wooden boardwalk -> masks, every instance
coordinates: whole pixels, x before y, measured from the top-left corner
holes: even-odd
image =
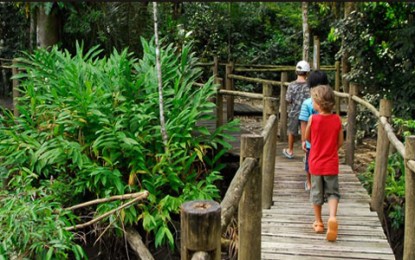
[[[295,150],[296,157],[292,159],[287,159],[282,155],[281,150],[286,147],[286,143],[277,143],[277,156],[275,170],[275,178],[273,198],[273,206],[269,209],[263,210],[262,229],[262,259],[299,259],[303,260],[314,259],[395,259],[394,255],[385,235],[376,212],[371,212],[369,206],[370,197],[367,192],[362,186],[350,167],[345,165],[341,165],[339,179],[341,198],[339,203],[338,214],[339,231],[337,242],[329,242],[325,240],[325,234],[316,234],[313,229],[314,215],[312,205],[309,201],[309,192],[304,190],[305,173],[303,169],[304,165],[302,161],[304,153],[299,149]],[[323,219],[325,226],[328,218],[328,208],[326,203],[323,207]],[[296,143],[297,149],[300,144]]]

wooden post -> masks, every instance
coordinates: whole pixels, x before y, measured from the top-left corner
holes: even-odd
[[[376,157],[375,161],[374,180],[372,191],[371,204],[371,209],[377,212],[382,224],[384,219],[383,210],[383,206],[385,191],[385,184],[386,180],[389,150],[390,141],[389,140],[386,132],[379,120],[378,126],[377,137]],[[391,115],[391,111],[392,109],[390,100],[382,99],[380,103],[379,115],[385,117],[389,119]]]
[[[347,136],[345,144],[346,153],[345,154],[345,158],[346,164],[352,167],[353,169],[354,159],[355,140],[356,126],[357,104],[352,98],[352,96],[358,95],[358,86],[355,84],[350,84],[349,93],[348,107],[347,120]]]
[[[218,57],[216,56],[214,56],[213,66],[212,71],[213,71],[213,75],[216,79],[219,75],[218,74]]]
[[[213,65],[212,67],[213,79],[214,77],[213,82],[216,84],[218,84],[218,77],[219,79],[218,70],[218,60],[217,56],[214,56]],[[217,103],[218,94],[216,95],[212,98],[212,102]]]
[[[12,84],[13,106],[13,113],[15,117],[19,117],[19,113],[17,109],[17,99],[19,96],[19,83],[18,79],[14,79],[12,80]],[[18,69],[14,66],[17,64],[17,60],[15,59],[14,58],[12,62],[13,66],[12,71],[12,76],[14,76],[18,73]]]
[[[276,121],[274,126],[271,129],[270,137],[269,138],[264,145],[263,153],[262,174],[262,209],[269,209],[272,204],[272,200],[275,168],[276,148],[277,138],[278,122]],[[277,107],[276,102],[271,99],[272,95],[272,87],[268,84],[263,84],[263,93],[264,97],[263,108],[263,126],[265,126],[269,117],[277,114],[276,109]]]
[[[223,123],[223,113],[224,115],[223,106],[223,97],[221,93],[220,95],[220,90],[223,88],[222,79],[215,77],[215,84],[219,84],[218,89],[217,87],[216,102],[216,128],[219,128]]]
[[[288,81],[288,76],[287,72],[281,72],[281,79],[280,100],[280,141],[285,142],[283,141],[287,141],[287,104],[286,97],[287,87],[283,84]]]
[[[234,69],[234,65],[233,62],[231,62],[226,65],[226,73],[225,77],[226,87],[227,90],[232,90],[234,89],[233,84],[233,79],[229,78],[228,75],[232,74]],[[229,95],[228,95],[226,99],[227,103],[227,122],[233,120],[234,116],[234,97]]]
[[[218,202],[212,201],[201,201],[192,201],[184,203],[181,207],[181,260],[191,260],[194,254],[201,255],[197,252],[206,252],[212,260],[221,260],[221,208]]]
[[[240,161],[243,162],[244,158],[248,157],[257,158],[259,159],[258,167],[253,171],[251,177],[247,182],[240,201],[239,203],[238,216],[238,228],[239,232],[238,249],[238,260],[256,259],[260,259],[261,255],[261,223],[262,211],[261,207],[262,203],[261,200],[262,194],[261,189],[262,183],[261,168],[263,144],[263,137],[259,135],[241,135],[241,142]]]
[[[320,68],[320,41],[318,36],[314,36],[313,41],[313,70],[319,70]]]
[[[415,136],[413,135],[411,136],[407,136],[405,142],[405,206],[405,216],[404,239],[404,245],[403,260],[411,260],[415,259],[415,206],[415,173],[407,166],[408,160],[415,160]]]
[[[335,91],[340,92],[340,63],[341,62],[337,61],[335,63]],[[341,101],[340,97],[336,96],[335,99],[335,106],[336,114],[339,115],[340,115],[341,111]]]

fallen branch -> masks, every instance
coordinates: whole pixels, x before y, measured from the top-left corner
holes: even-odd
[[[72,210],[88,206],[101,203],[117,200],[125,200],[133,198],[141,198],[143,199],[147,197],[148,195],[148,191],[142,191],[144,192],[140,192],[128,194],[113,196],[111,197],[98,199],[86,202],[79,204],[66,208],[63,209],[65,210]]]
[[[143,242],[142,239],[141,235],[135,230],[131,228],[130,228],[125,231],[125,235],[130,246],[138,256],[142,259],[150,260],[154,260],[154,258],[148,249]]]
[[[135,198],[123,205],[122,205],[117,208],[107,212],[100,216],[90,221],[83,224],[79,224],[71,227],[66,227],[65,230],[69,231],[86,227],[87,226],[91,225],[114,213],[122,209],[127,207],[140,200],[144,198],[141,196]],[[149,193],[147,192],[149,191],[145,191],[145,197],[147,197]]]

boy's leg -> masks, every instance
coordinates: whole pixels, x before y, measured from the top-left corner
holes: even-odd
[[[332,198],[328,200],[329,210],[330,218],[336,218],[337,214],[338,202],[338,200],[334,198]]]
[[[283,150],[284,155],[289,158],[293,158],[293,151],[294,147],[295,135],[298,134],[298,119],[297,119],[293,117],[289,117],[288,120],[287,130],[288,136],[288,148]]]
[[[311,190],[311,175],[308,171],[306,174],[307,175],[306,179],[307,177],[306,182],[306,184],[309,190],[310,188]]]
[[[324,225],[323,223],[321,214],[322,206],[324,202],[323,195],[324,197],[323,186],[323,177],[321,176],[312,175],[311,178],[311,182],[312,184],[310,192],[310,200],[313,204],[313,206],[315,218],[313,225],[314,230],[318,233],[322,233],[324,230]]]
[[[322,205],[314,204],[313,205],[315,217],[315,220],[316,222],[323,223],[321,214],[322,210]]]
[[[329,208],[329,212],[330,216],[328,220],[328,227],[326,237],[327,240],[332,242],[336,241],[338,232],[337,213],[338,205],[340,197],[339,190],[338,179],[338,175],[334,175],[336,176],[329,176],[325,177],[325,192],[327,196],[328,200]]]
[[[294,144],[295,139],[294,134],[290,133],[288,135],[288,150],[290,154],[293,154]]]
[[[306,179],[306,190],[310,190],[311,188],[311,175],[309,171],[309,164],[308,162],[310,149],[306,149],[305,159],[305,163]]]

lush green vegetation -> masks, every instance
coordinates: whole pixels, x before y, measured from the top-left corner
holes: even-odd
[[[163,146],[160,129],[154,42],[142,39],[144,54],[143,59],[137,60],[126,50],[120,53],[115,50],[108,58],[98,58],[101,49],[96,47],[86,51],[78,44],[76,54],[72,55],[55,47],[49,51],[41,49],[20,59],[19,68],[26,70],[17,77],[21,80],[22,96],[19,100],[19,118],[6,111],[1,119],[0,138],[0,159],[2,163],[6,189],[1,190],[0,218],[2,249],[7,256],[18,255],[30,256],[43,254],[55,257],[64,256],[69,250],[81,257],[82,251],[75,243],[75,234],[65,231],[64,227],[83,221],[72,213],[61,209],[82,201],[145,190],[150,192],[148,200],[136,206],[127,208],[105,219],[113,228],[114,232],[121,234],[124,227],[139,224],[155,237],[155,246],[167,243],[174,245],[174,230],[170,220],[184,201],[195,199],[218,199],[219,192],[214,182],[221,179],[219,159],[231,146],[223,140],[233,139],[225,133],[236,126],[237,120],[212,132],[196,123],[213,117],[211,111],[214,105],[209,99],[217,92],[212,78],[200,88],[192,86],[201,74],[201,70],[193,67],[197,59],[191,51],[191,44],[186,45],[179,51],[170,44],[161,50],[164,102],[167,131],[169,138],[168,147]],[[93,215],[97,216],[119,206],[120,202],[99,204]],[[41,221],[41,225],[32,225]]]
[[[77,246],[78,235],[65,231],[64,227],[84,221],[80,217],[93,212],[97,216],[119,206],[120,202],[107,203],[82,211],[62,211],[65,207],[95,198],[146,190],[151,193],[148,201],[125,209],[118,215],[107,218],[105,223],[111,223],[113,233],[120,234],[123,227],[138,224],[154,238],[154,245],[173,244],[175,234],[173,220],[182,201],[194,198],[218,198],[217,181],[221,179],[219,159],[229,146],[223,140],[225,131],[235,127],[236,122],[212,133],[195,123],[206,117],[213,106],[208,100],[216,91],[209,72],[194,67],[196,61],[212,61],[213,56],[218,56],[220,61],[257,64],[294,65],[302,56],[301,2],[252,2],[248,3],[194,2],[159,3],[160,31],[164,38],[162,54],[164,95],[169,141],[166,151],[161,140],[154,58],[153,31],[152,6],[147,2],[132,2],[14,3],[0,3],[0,58],[22,57],[19,67],[27,70],[20,75],[22,94],[18,109],[22,116],[14,117],[8,110],[2,113],[0,135],[1,182],[5,188],[0,192],[0,229],[9,231],[0,233],[0,254],[51,257],[64,257],[69,253],[82,258],[83,251]],[[321,64],[332,64],[348,53],[351,70],[345,77],[361,86],[361,95],[377,108],[382,97],[393,101],[393,123],[400,139],[415,131],[414,72],[415,3],[405,2],[358,2],[348,19],[344,18],[345,3],[313,3],[309,2],[309,36],[319,36],[321,43]],[[402,158],[394,154],[389,160],[387,191],[388,215],[394,228],[401,228],[403,219],[403,181]],[[57,44],[49,51],[36,50],[32,18],[55,15],[59,36]],[[376,119],[367,111],[361,110],[357,118],[359,138],[375,135]],[[370,191],[373,169],[372,164],[362,176],[362,180]],[[279,74],[266,72],[253,75],[262,78],[278,79]],[[192,83],[201,79],[207,82],[202,89],[192,87]],[[3,70],[2,83],[6,83],[11,73]],[[237,86],[249,90],[258,88],[254,84]]]

